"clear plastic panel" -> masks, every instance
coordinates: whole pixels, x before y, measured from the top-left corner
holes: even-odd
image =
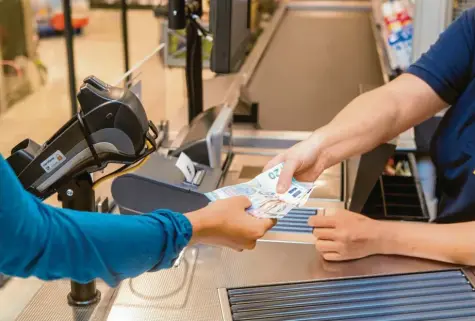
[[[169,120],[170,130],[172,135],[184,126],[187,120],[186,97],[186,85],[184,68],[169,68],[164,65],[162,58],[166,49],[164,43],[157,47],[148,55],[134,66],[117,81],[112,84],[118,87],[129,87],[140,99],[147,113],[148,119],[156,124],[163,120]]]

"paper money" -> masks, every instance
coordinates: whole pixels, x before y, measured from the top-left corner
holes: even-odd
[[[304,205],[315,187],[314,183],[303,183],[293,179],[291,186],[285,194],[278,194],[276,190],[279,177],[284,164],[280,164],[267,171],[260,174],[250,181],[245,183],[226,187],[204,194],[212,201],[238,196],[244,196],[248,197],[252,204],[248,211],[251,215],[262,218],[274,218],[279,219],[283,217],[295,207],[299,207]]]

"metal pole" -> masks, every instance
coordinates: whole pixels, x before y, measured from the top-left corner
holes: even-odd
[[[189,123],[203,111],[203,89],[202,68],[203,70],[202,61],[202,37],[200,36],[196,27],[193,23],[188,22],[186,30],[186,44],[187,48],[186,55],[186,74],[188,94],[188,113]],[[194,13],[200,17],[202,16],[202,1],[200,0],[199,3],[199,9]]]
[[[88,212],[95,211],[95,193],[94,193],[92,180],[89,174],[82,174],[58,190],[58,198],[61,202],[64,209],[65,208]],[[101,294],[97,289],[95,280],[94,280],[86,284],[80,284],[71,280],[71,290],[67,297],[69,305],[74,306],[88,306],[96,303],[101,299]]]
[[[71,9],[71,5],[70,0],[63,0],[64,21],[66,46],[67,56],[68,69],[69,81],[69,90],[71,103],[71,107],[72,115],[74,115],[78,112],[78,108],[76,96],[76,82],[74,56],[73,39],[73,35],[74,31],[72,26]]]
[[[121,0],[121,16],[122,36],[123,48],[124,60],[124,64],[125,72],[129,71],[129,55],[128,34],[128,23],[127,14],[128,10],[126,0]],[[127,83],[128,81],[130,79],[127,79]]]

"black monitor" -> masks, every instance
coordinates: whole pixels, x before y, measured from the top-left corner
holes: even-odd
[[[251,0],[210,0],[210,29],[213,35],[213,47],[211,55],[211,70],[216,73],[224,74],[231,73],[238,71],[244,61],[251,38],[250,24]]]

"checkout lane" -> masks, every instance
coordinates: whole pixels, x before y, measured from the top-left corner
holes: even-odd
[[[367,276],[374,281],[375,276],[445,270],[456,268],[451,265],[411,258],[376,256],[350,262],[332,263],[322,260],[311,243],[313,237],[307,233],[307,240],[295,239],[295,234],[281,238],[264,240],[251,252],[237,253],[230,250],[201,246],[192,247],[185,252],[184,260],[178,268],[145,275],[122,283],[118,289],[111,289],[99,282],[98,287],[103,294],[103,298],[97,307],[77,309],[67,306],[65,299],[70,289],[68,281],[62,281],[46,284],[37,294],[18,320],[120,320],[219,320],[228,321],[232,309],[229,305],[230,295],[234,291],[222,289],[260,285],[283,284],[313,280],[329,280]],[[460,293],[461,299],[454,297],[447,309],[439,312],[451,320],[463,320],[475,315],[470,297],[465,291],[472,286],[465,281],[474,279],[472,271],[467,269],[464,275],[457,271],[444,274],[441,278],[423,275],[422,279],[432,278],[431,284],[438,292],[430,294],[437,297]],[[245,179],[258,169],[275,151],[268,151],[268,156],[255,156],[244,150],[236,155],[224,180],[226,185],[234,184]],[[321,180],[328,183],[326,195],[315,195],[308,205],[313,208],[329,205],[345,207],[347,199],[337,192],[341,187],[342,177],[335,179],[339,169],[330,169]],[[435,316],[426,310],[424,318],[411,319],[414,315],[412,302],[401,303],[401,297],[394,296],[385,303],[399,307],[398,318],[372,316],[379,320],[437,320]],[[308,303],[297,302],[292,308],[292,313],[308,320],[317,320],[318,314],[308,315],[308,310],[298,310],[308,308]],[[282,138],[277,132],[267,131],[255,136],[265,137]],[[289,317],[271,315],[267,320],[289,320]],[[448,285],[457,287],[462,280],[468,287],[453,289],[450,293]],[[232,133],[243,138],[245,132],[237,130]],[[389,293],[392,289],[386,288],[375,294]],[[257,61],[266,64],[266,57],[257,57]],[[336,292],[328,293],[329,297],[339,297]],[[413,312],[402,314],[401,307]],[[425,289],[416,285],[408,290]],[[256,307],[256,311],[264,311],[265,307]],[[248,75],[244,74],[243,79],[254,79]],[[292,304],[296,300],[283,300]],[[243,319],[252,320],[252,315]],[[364,320],[371,320],[368,314]],[[241,314],[235,318],[241,318],[245,314]],[[246,306],[252,303],[242,302]],[[408,292],[401,292],[403,297]],[[386,310],[389,316],[391,311]]]

